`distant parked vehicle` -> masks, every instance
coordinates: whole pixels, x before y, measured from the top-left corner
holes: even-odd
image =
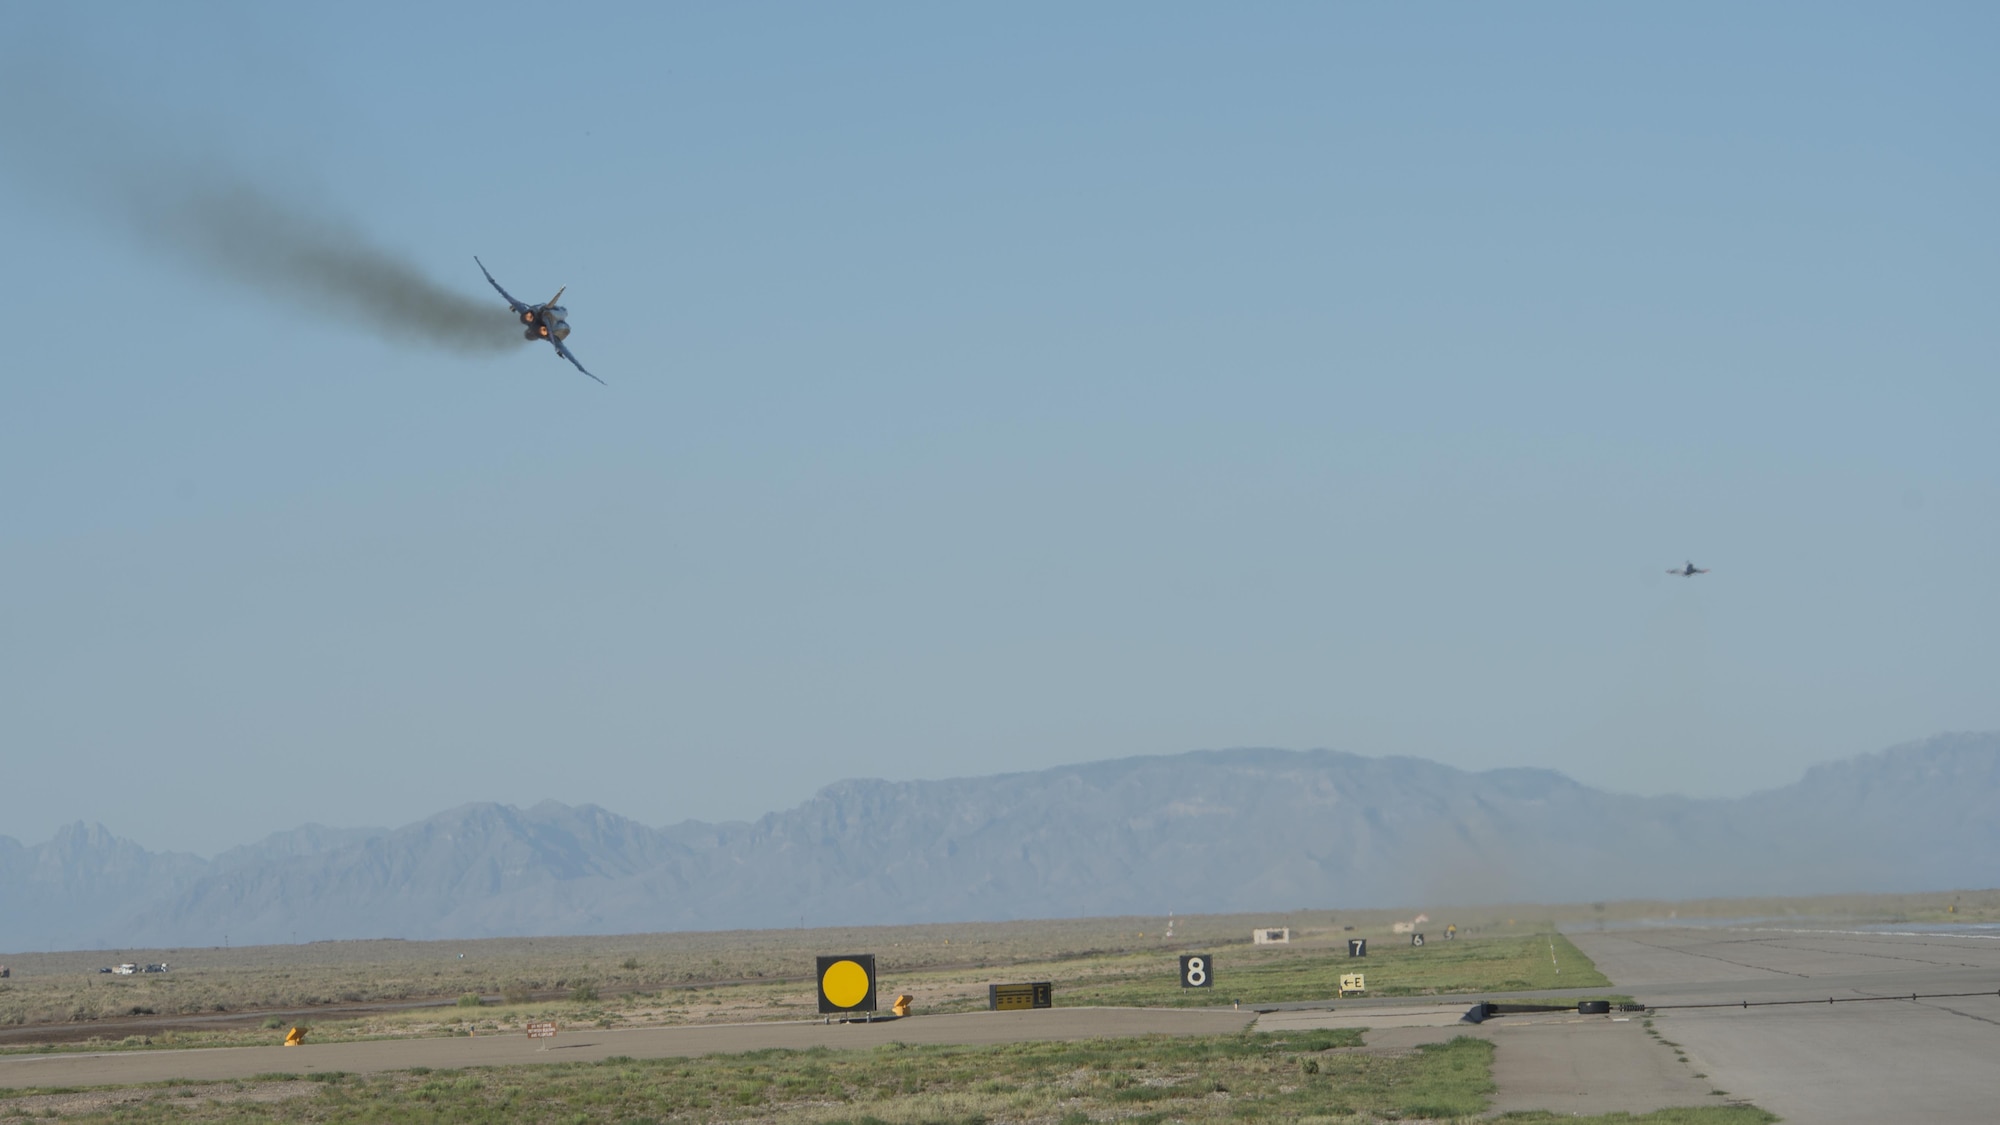
[[[120,975],[133,975],[139,972],[139,966],[134,963],[123,963],[112,968],[111,972]]]
[[[145,973],[166,973],[169,967],[166,963],[146,964],[141,971]]]

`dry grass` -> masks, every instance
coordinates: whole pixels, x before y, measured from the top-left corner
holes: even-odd
[[[1399,1052],[1362,1047],[1359,1031],[1323,1031],[976,1046],[890,1046],[870,1051],[764,1051],[741,1055],[438,1071],[416,1070],[367,1077],[267,1075],[245,1083],[137,1087],[89,1095],[95,1103],[62,1092],[0,1097],[0,1123],[58,1116],[85,1125],[242,1125],[299,1121],[341,1125],[501,1125],[596,1125],[601,1122],[780,1123],[787,1125],[1086,1125],[1097,1122],[1209,1125],[1262,1120],[1315,1122],[1472,1121],[1486,1109],[1491,1092],[1492,1043],[1470,1037]],[[1734,1106],[1582,1119],[1623,1125],[1763,1125],[1774,1118],[1752,1107]],[[1555,1120],[1552,1115],[1525,1115],[1520,1121]]]
[[[1866,921],[1976,921],[2000,918],[2000,891],[1916,895],[1625,903],[1432,909],[1424,950],[1389,929],[1406,911],[1311,911],[1179,917],[1173,938],[1164,936],[1165,919],[1114,918],[940,925],[434,942],[374,941],[255,947],[7,955],[15,975],[0,983],[0,1032],[9,1025],[62,1024],[75,1031],[108,1020],[93,1048],[269,1043],[293,1022],[311,1023],[315,1040],[513,1030],[530,1017],[597,1026],[643,1026],[807,1017],[813,1014],[812,956],[824,952],[873,952],[879,956],[883,997],[910,991],[923,1011],[983,1007],[987,983],[1030,979],[1055,981],[1057,1002],[1166,1005],[1325,999],[1335,993],[1339,973],[1363,970],[1375,995],[1606,986],[1580,954],[1557,937],[1558,976],[1547,961],[1551,919],[1575,926],[1650,918],[1785,918]],[[1197,951],[1217,955],[1218,987],[1201,993],[1177,988],[1176,956]],[[95,967],[123,961],[170,963],[170,973],[127,977],[96,974]],[[1255,947],[1248,940],[1252,927],[1291,926],[1291,946]],[[1357,963],[1343,957],[1347,937],[1368,936],[1371,956]],[[172,1030],[143,1024],[144,1013],[173,1018]],[[1437,941],[1450,921],[1462,932],[1455,943]]]
[[[454,1003],[467,992],[509,1009],[576,1019],[689,1022],[806,1016],[814,1002],[810,979],[814,954],[874,951],[882,963],[885,987],[902,988],[935,978],[946,995],[983,993],[983,983],[1054,965],[1087,963],[1130,956],[1170,957],[1182,949],[1246,946],[1253,925],[1291,925],[1296,932],[1352,924],[1386,932],[1389,912],[1297,912],[1181,919],[1173,939],[1163,936],[1164,919],[1115,918],[992,923],[428,942],[366,941],[238,948],[134,949],[100,952],[8,955],[14,979],[0,982],[0,1026],[97,1020],[136,1015],[229,1017],[247,1011],[303,1012],[340,1006],[424,1001]],[[444,1012],[433,1009],[404,1015],[373,1010],[361,1024],[391,1034],[407,1024],[466,1027],[478,1010]],[[95,973],[97,967],[123,961],[168,962],[170,973],[125,977]],[[573,999],[594,990],[600,1001]]]
[[[72,1117],[130,1109],[149,1103],[210,1103],[233,1106],[249,1103],[274,1105],[316,1095],[324,1089],[323,1083],[300,1079],[243,1082],[197,1083],[83,1090],[0,1097],[0,1120],[31,1118]]]
[[[1342,974],[1363,972],[1370,997],[1505,992],[1576,988],[1606,988],[1611,984],[1582,953],[1557,933],[1471,933],[1452,941],[1432,940],[1419,949],[1402,936],[1371,938],[1366,958],[1348,958],[1343,932],[1325,943],[1314,935],[1294,947],[1252,947],[1229,950],[1214,957],[1212,990],[1180,988],[1176,962],[1164,966],[1140,965],[1134,973],[1091,981],[1072,981],[1059,995],[1061,1003],[1130,1006],[1190,1006],[1239,1001],[1245,1004],[1336,999]]]
[[[151,1088],[114,1110],[94,1109],[69,1116],[84,1121],[238,1123],[281,1121],[350,1122],[540,1122],[581,1125],[599,1122],[786,1122],[800,1125],[1111,1121],[1217,1123],[1256,1119],[1461,1117],[1481,1111],[1490,1092],[1491,1044],[1471,1038],[1398,1053],[1358,1052],[1359,1032],[1319,1031],[1293,1034],[1169,1037],[971,1047],[893,1045],[872,1051],[767,1051],[735,1056],[399,1073],[326,1082],[310,1098],[260,1103],[176,1096],[173,1089]],[[0,1121],[16,1115],[16,1100],[0,1097]],[[292,1076],[274,1075],[266,1081],[295,1086]]]
[[[1053,980],[1058,1004],[1178,1005],[1325,999],[1336,994],[1339,973],[1364,969],[1374,995],[1602,985],[1604,980],[1561,938],[1553,938],[1566,975],[1551,974],[1546,923],[1467,917],[1459,940],[1411,950],[1406,937],[1390,934],[1390,914],[1303,913],[1179,918],[1170,940],[1161,921],[1102,919],[969,925],[448,942],[349,942],[227,950],[119,951],[119,959],[168,961],[170,973],[119,978],[84,970],[109,959],[104,955],[51,955],[0,987],[0,1023],[107,1021],[89,1049],[270,1043],[294,1022],[311,1026],[314,1041],[512,1031],[530,1019],[553,1018],[570,1025],[634,1027],[812,1017],[816,1010],[810,967],[817,952],[874,952],[881,970],[880,996],[911,992],[923,1011],[983,1008],[988,983],[1022,979]],[[1191,949],[1216,955],[1222,986],[1205,992],[1178,988],[1177,954]],[[1289,925],[1295,938],[1290,946],[1252,946],[1248,935],[1256,925]],[[1346,938],[1368,936],[1371,955],[1359,963],[1345,958]],[[174,1019],[148,1023],[116,1020],[136,1010]],[[368,1003],[412,1005],[356,1009]]]

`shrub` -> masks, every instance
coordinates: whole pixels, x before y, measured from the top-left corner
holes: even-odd
[[[464,1008],[475,1008],[483,1006],[484,1002],[483,998],[479,993],[469,992],[460,996],[457,1001],[457,1006]]]

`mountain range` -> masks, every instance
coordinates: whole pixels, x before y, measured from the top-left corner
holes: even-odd
[[[1608,794],[1539,768],[1470,772],[1414,758],[1248,749],[1131,758],[989,777],[930,781],[845,780],[753,823],[684,822],[658,829],[590,806],[467,804],[395,830],[303,827],[213,857],[151,852],[97,825],[73,824],[35,847],[0,835],[0,949],[168,947],[372,937],[454,938],[1086,916],[1535,901],[1915,891],[2000,883],[2000,733],[1946,735],[1811,769],[1798,783],[1732,800]]]

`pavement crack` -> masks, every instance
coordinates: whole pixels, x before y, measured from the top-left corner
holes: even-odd
[[[1707,958],[1740,967],[1803,979],[1810,977],[1808,973],[1787,971],[1735,960],[1710,953],[1703,953],[1689,948],[1662,943],[1647,942],[1628,937],[1623,939],[1653,949],[1678,953],[1689,956]]]
[[[1995,1019],[1960,1010],[1944,1004],[1924,1003],[1920,1005],[1969,1019],[1994,1025],[2000,1027],[2000,1020]]]

